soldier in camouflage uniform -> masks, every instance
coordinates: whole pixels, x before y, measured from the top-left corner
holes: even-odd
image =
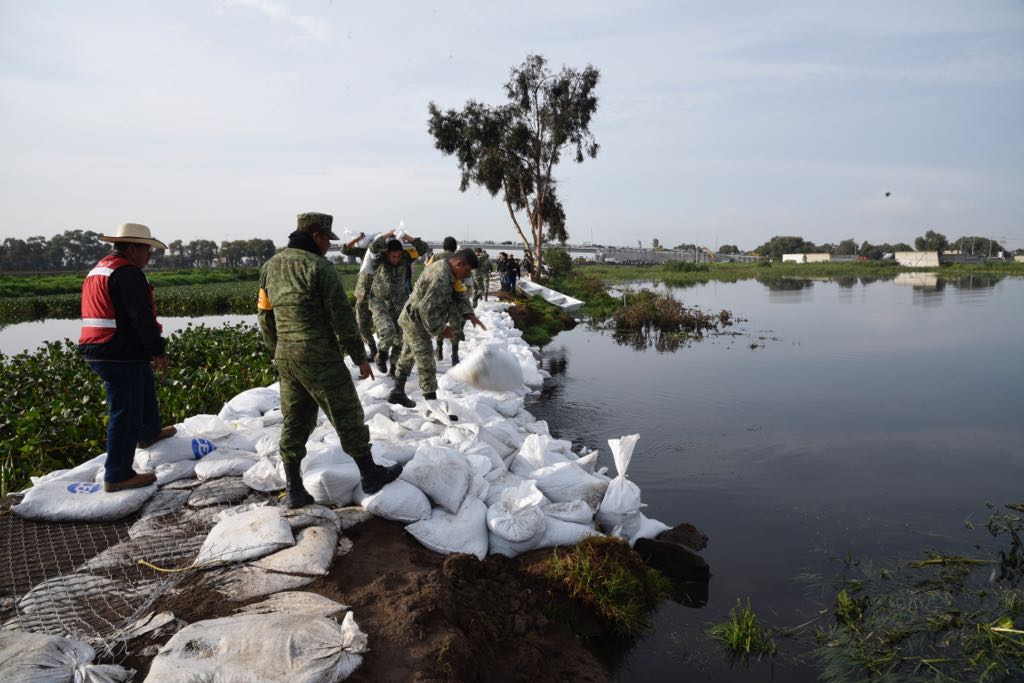
[[[377,358],[377,367],[382,373],[388,371],[389,350],[392,372],[402,349],[403,337],[398,322],[399,315],[409,296],[406,286],[407,268],[430,248],[423,240],[406,235],[402,237],[410,246],[403,248],[400,241],[386,235],[380,235],[368,246],[376,262],[370,294],[369,307],[378,339],[379,347]]]
[[[459,342],[464,339],[463,327],[465,322],[457,309],[453,309],[451,317],[448,322],[453,331],[450,341],[452,349],[452,366],[459,363]],[[430,263],[439,260],[448,260],[457,252],[458,244],[454,237],[448,236],[443,240],[443,251],[435,253],[431,258]],[[459,292],[460,296],[464,297],[468,300],[472,300],[473,292],[473,287],[471,278],[466,278],[462,283],[467,286],[466,290]],[[438,361],[443,360],[443,344],[445,337],[440,334],[436,339],[436,357]]]
[[[411,407],[416,405],[406,394],[405,385],[415,363],[425,401],[436,399],[437,383],[432,341],[439,334],[451,339],[454,329],[448,324],[454,310],[464,320],[468,320],[482,329],[487,329],[474,313],[469,301],[464,295],[463,281],[478,263],[476,256],[472,250],[464,249],[455,253],[447,260],[437,260],[425,269],[416,283],[412,294],[399,319],[405,338],[405,343],[395,371],[395,387],[387,399],[390,403]]]
[[[369,307],[370,292],[373,279],[373,271],[372,256],[366,256],[369,252],[367,248],[354,245],[366,235],[361,232],[359,236],[344,245],[341,250],[342,254],[359,258],[365,260],[358,274],[355,290],[355,315],[361,337],[368,347],[371,360],[377,356],[377,346],[373,334],[372,316]],[[368,257],[372,260],[370,264],[364,263]],[[388,235],[394,235],[393,229]]]
[[[284,418],[280,441],[280,452],[287,479],[286,506],[294,508],[314,503],[313,499],[303,487],[300,465],[306,453],[305,444],[316,424],[318,407],[322,409],[338,433],[343,449],[355,460],[361,473],[363,490],[371,494],[400,475],[401,466],[381,467],[372,461],[368,429],[364,423],[362,407],[343,357],[345,351],[359,368],[361,379],[373,376],[358,332],[353,314],[336,269],[325,257],[331,239],[338,239],[331,229],[332,216],[320,213],[303,213],[298,216],[298,229],[289,236],[288,246],[261,266],[259,281],[258,319],[265,344],[274,357],[280,379],[281,408]]]
[[[489,276],[491,268],[490,256],[479,247],[475,249],[479,263],[478,267],[473,271],[474,287],[474,292],[472,304],[474,308],[478,305],[481,295],[486,302],[488,300],[489,280]]]

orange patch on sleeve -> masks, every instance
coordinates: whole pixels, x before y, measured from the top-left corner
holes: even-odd
[[[258,309],[261,310],[268,311],[274,309],[265,289],[261,288],[259,290],[258,305]]]

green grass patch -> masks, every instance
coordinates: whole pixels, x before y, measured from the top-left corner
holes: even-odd
[[[706,633],[725,648],[731,659],[746,663],[751,658],[774,657],[778,651],[771,628],[762,625],[751,607],[749,598],[744,606],[738,599],[736,606],[730,612],[727,621],[711,626]]]
[[[623,541],[608,537],[592,537],[568,549],[556,548],[548,558],[532,566],[531,571],[546,578],[562,589],[573,599],[590,610],[616,635],[627,638],[636,638],[650,628],[650,615],[659,602],[670,594],[671,584],[660,572],[647,566],[640,557]]]
[[[48,343],[36,351],[7,356],[0,353],[0,391],[5,399],[0,405],[0,496],[29,485],[29,477],[72,466],[104,452],[107,411],[103,383],[82,359],[72,343],[65,341]],[[168,425],[194,415],[218,412],[225,402],[243,390],[272,383],[275,379],[270,357],[255,326],[240,324],[213,328],[203,326],[189,327],[168,337],[167,351],[171,364],[168,382],[158,384],[158,399],[163,421]]]
[[[560,332],[575,327],[576,323],[575,319],[557,307],[547,302],[538,295],[530,299],[517,301],[515,305],[509,308],[509,313],[518,329],[523,332],[523,339],[528,343],[535,346],[543,346],[550,342],[552,338]]]

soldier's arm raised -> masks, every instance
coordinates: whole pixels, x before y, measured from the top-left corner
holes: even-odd
[[[365,351],[352,308],[345,293],[336,269],[326,261],[320,269],[321,293],[321,299],[325,309],[325,313],[333,331],[341,346],[356,365],[361,365],[367,362]]]
[[[370,244],[368,248],[375,258],[385,251],[387,243],[390,238],[389,233],[383,233],[385,234],[378,235]]]

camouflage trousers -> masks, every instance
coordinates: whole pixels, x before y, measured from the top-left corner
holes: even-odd
[[[403,342],[403,332],[398,324],[399,314],[401,307],[395,307],[389,302],[373,297],[369,297],[369,309],[372,315],[373,325],[377,333],[379,351],[386,351],[390,348],[390,358],[392,363],[396,362],[402,350]]]
[[[417,321],[412,319],[404,310],[399,318],[399,323],[404,332],[405,343],[396,365],[396,378],[405,379],[409,377],[415,364],[419,379],[419,386],[424,393],[436,392],[438,387],[436,373],[436,363],[433,346],[433,339],[422,325]]]
[[[474,293],[472,302],[475,309],[482,296],[485,301],[486,301],[488,297],[489,282],[487,277],[478,277],[474,276]]]
[[[362,406],[354,386],[351,375],[339,354],[333,358],[304,361],[281,359],[276,360],[280,379],[281,406],[283,422],[280,440],[280,452],[283,463],[302,461],[306,453],[305,445],[317,422],[318,408],[322,409],[338,434],[344,451],[355,459],[370,457],[369,431],[365,424]]]
[[[355,292],[355,315],[360,335],[364,343],[372,350],[376,349],[376,344],[373,334],[373,321],[368,302],[370,297],[370,290],[372,286],[372,273],[360,273],[357,280]]]

